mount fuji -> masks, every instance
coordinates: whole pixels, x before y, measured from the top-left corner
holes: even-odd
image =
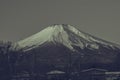
[[[47,42],[51,42],[55,44],[58,43],[62,44],[71,50],[76,50],[72,47],[75,46],[80,47],[82,49],[86,48],[93,49],[99,49],[100,46],[98,45],[100,44],[107,48],[116,49],[116,48],[120,48],[120,46],[116,44],[114,44],[110,42],[94,37],[88,34],[77,29],[70,25],[65,24],[59,25],[55,24],[55,25],[50,26],[46,28],[34,35],[27,38],[23,40],[18,42],[18,43],[22,48],[26,48],[25,50],[29,49],[27,50],[29,50],[39,46]]]
[[[22,57],[21,62],[26,64],[28,69],[28,65],[30,68],[33,67],[33,64],[37,64],[36,65],[36,70],[38,70],[41,72],[49,71],[55,69],[66,70],[70,65],[72,68],[72,70],[88,68],[95,67],[103,68],[107,69],[112,70],[120,69],[119,56],[120,58],[120,46],[117,44],[95,37],[89,34],[79,30],[74,27],[70,25],[64,24],[57,24],[49,26],[48,27],[37,33],[36,34],[29,37],[16,43],[17,44],[19,45],[19,49],[22,49],[24,52],[24,60]],[[34,59],[37,62],[35,63],[34,63]],[[25,65],[24,67],[26,67]]]

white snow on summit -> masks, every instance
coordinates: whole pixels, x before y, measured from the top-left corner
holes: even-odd
[[[72,50],[74,50],[73,45],[80,47],[82,49],[86,47],[89,47],[91,49],[99,49],[99,45],[95,43],[99,43],[105,45],[103,46],[108,46],[108,45],[112,47],[113,49],[114,47],[114,46],[108,42],[103,41],[92,36],[83,32],[78,30],[72,26],[71,25],[67,25],[63,24],[61,25],[53,25],[46,28],[36,34],[25,39],[18,42],[18,45],[23,48],[28,47],[30,49],[35,48],[33,47],[37,47],[46,42],[52,42],[56,44],[56,43],[60,43]]]

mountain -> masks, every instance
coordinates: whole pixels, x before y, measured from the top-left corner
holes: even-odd
[[[54,69],[58,69],[66,71],[67,70],[70,68],[74,71],[78,71],[82,69],[94,67],[103,68],[111,70],[120,70],[120,65],[119,61],[120,53],[120,46],[116,44],[109,42],[93,36],[87,33],[81,31],[70,25],[64,24],[55,24],[44,29],[36,34],[29,37],[25,39],[18,42],[16,43],[19,45],[19,49],[22,49],[24,52],[23,56],[21,58],[20,62],[22,66],[23,69],[23,66],[25,70],[30,70],[34,68],[35,68],[35,71],[42,72],[47,72]]]
[[[39,46],[45,43],[46,42],[53,42],[54,44],[58,43],[62,44],[68,48],[72,50],[76,50],[73,47],[73,46],[77,46],[81,48],[82,49],[86,48],[85,47],[93,49],[99,49],[99,45],[97,44],[100,44],[104,46],[104,47],[113,48],[111,49],[120,48],[120,46],[117,45],[106,41],[92,36],[77,29],[70,25],[63,24],[61,25],[53,25],[48,27],[34,35],[27,38],[18,42],[18,45],[19,43],[20,47],[25,48],[26,51],[28,49],[29,50]]]

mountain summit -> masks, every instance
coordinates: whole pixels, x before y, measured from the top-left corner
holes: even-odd
[[[99,49],[99,44],[100,44],[106,47],[114,49],[115,48],[119,48],[119,46],[117,45],[106,41],[92,36],[79,30],[74,27],[70,25],[64,24],[54,24],[56,25],[49,26],[36,34],[25,39],[18,42],[18,43],[20,46],[21,47],[26,50],[29,50],[39,46],[47,42],[51,42],[55,44],[58,43],[62,44],[63,45],[72,50],[75,50],[73,46],[76,46],[81,48],[82,49],[86,48],[86,47],[90,49]]]
[[[55,25],[49,26],[36,34],[29,37],[25,39],[18,42],[18,44],[20,47],[24,52],[22,55],[21,59],[20,61],[23,67],[26,67],[27,70],[29,66],[30,67],[32,67],[35,63],[35,69],[40,72],[46,72],[57,69],[57,70],[61,70],[65,71],[68,70],[68,67],[71,66],[72,70],[76,70],[78,71],[82,69],[93,68],[102,68],[110,70],[115,69],[120,70],[120,65],[119,61],[120,53],[120,49],[119,45],[100,39],[81,31],[70,25],[64,24],[59,24],[61,25],[55,24]],[[30,71],[31,69],[31,68],[29,69]]]

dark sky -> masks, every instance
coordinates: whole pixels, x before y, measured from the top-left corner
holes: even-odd
[[[91,34],[98,37],[115,43],[119,43],[120,45],[120,0],[0,0],[0,40],[7,40],[15,42],[25,38],[40,31],[42,29],[50,25],[55,24],[70,24],[78,28],[83,31]]]

